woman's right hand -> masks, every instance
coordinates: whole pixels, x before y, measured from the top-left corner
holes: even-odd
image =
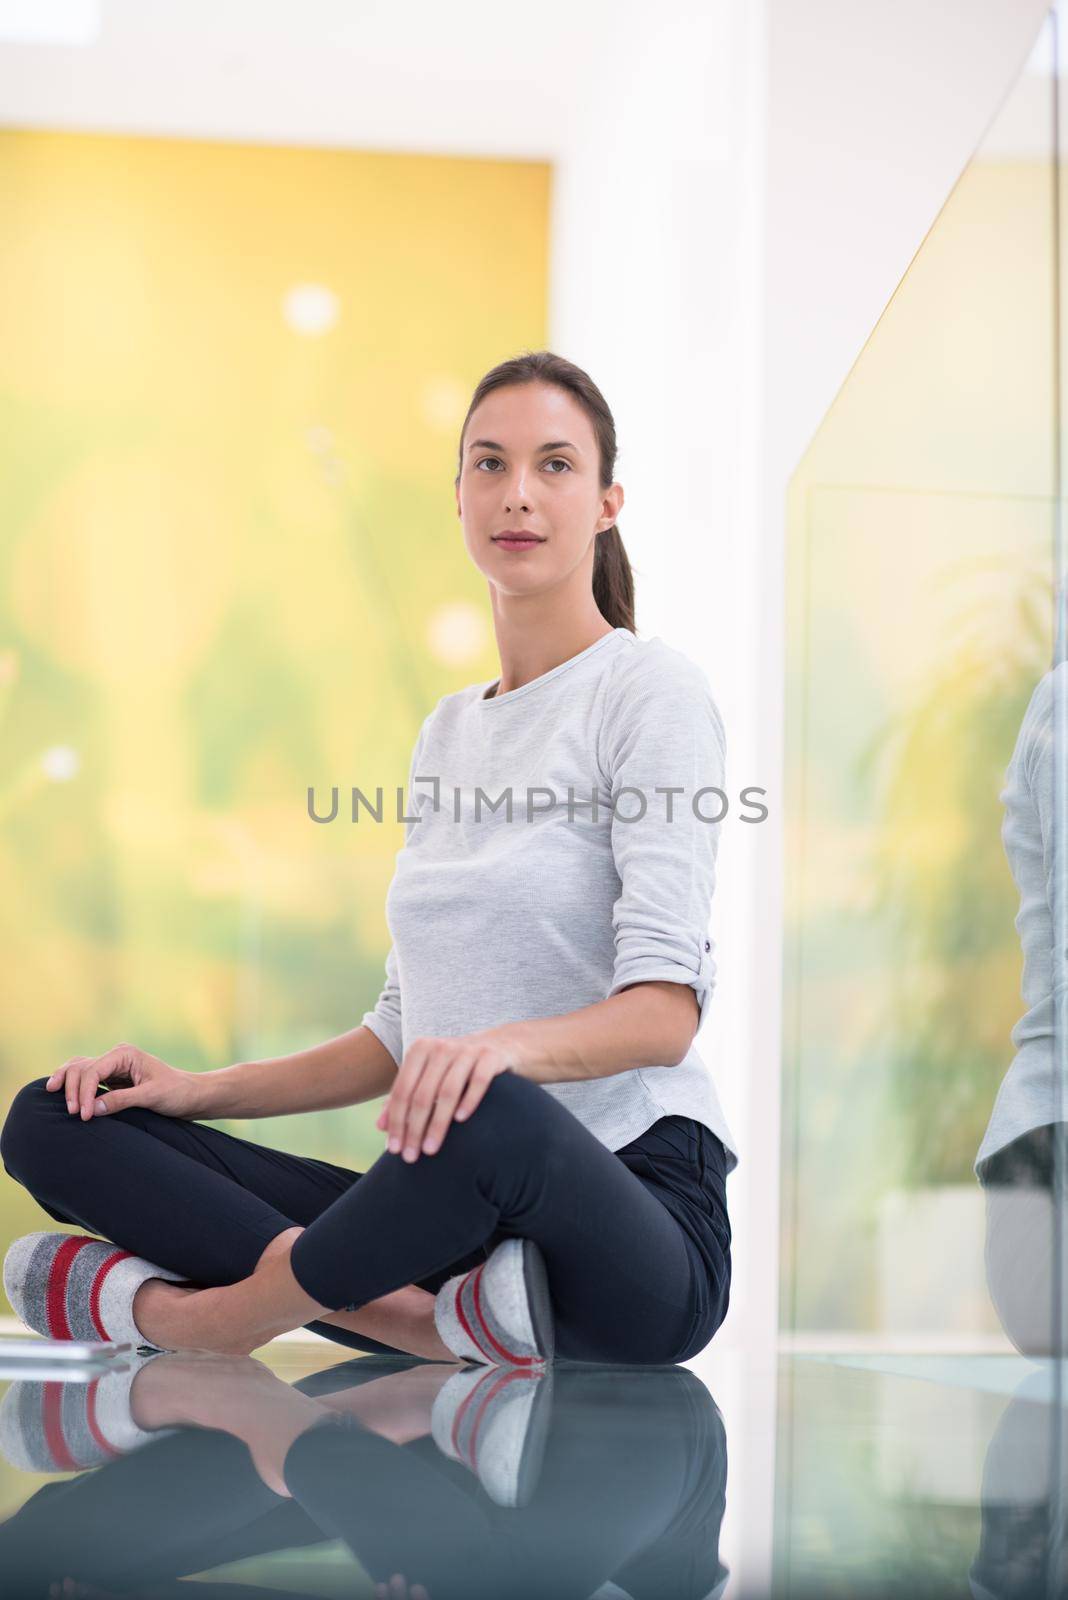
[[[197,1075],[174,1068],[155,1055],[123,1042],[113,1047],[99,1057],[72,1057],[47,1079],[46,1089],[64,1093],[69,1113],[79,1112],[82,1120],[138,1105],[174,1117],[196,1116]],[[101,1081],[110,1086],[104,1094],[96,1094]]]

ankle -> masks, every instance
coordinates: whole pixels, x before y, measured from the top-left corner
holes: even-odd
[[[137,1329],[147,1343],[157,1343],[163,1348],[171,1348],[167,1338],[163,1337],[163,1327],[160,1322],[160,1315],[172,1312],[177,1301],[182,1297],[200,1292],[196,1286],[180,1285],[158,1278],[147,1278],[137,1288],[131,1303],[130,1314]]]

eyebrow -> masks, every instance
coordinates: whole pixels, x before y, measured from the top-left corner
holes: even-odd
[[[540,447],[539,453],[567,448],[581,453],[577,446],[565,440],[547,442]],[[469,450],[482,447],[504,452],[506,448],[498,442],[487,439],[478,439],[471,442],[468,447]]]

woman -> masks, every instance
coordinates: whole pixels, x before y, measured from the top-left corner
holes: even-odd
[[[1066,1085],[1064,1077],[1064,961],[1062,957],[1066,840],[1063,813],[1065,739],[1068,732],[1068,661],[1061,660],[1034,687],[1021,723],[999,798],[1003,804],[1002,841],[1021,903],[1015,921],[1023,958],[1021,993],[1028,1007],[1012,1028],[1013,1058],[999,1088],[973,1167],[985,1195],[986,1228],[984,1257],[988,1289],[1003,1326],[1019,1352],[1032,1360],[1068,1355],[1068,1324],[1060,1307],[1068,1262],[1068,1241],[1059,1212],[1055,1171],[1065,1163]]]
[[[51,1215],[102,1236],[31,1235],[9,1248],[3,1278],[15,1311],[40,1333],[128,1337],[137,1345],[245,1353],[302,1324],[357,1348],[515,1365],[562,1359],[638,1363],[677,1362],[703,1349],[726,1315],[731,1272],[725,1178],[739,1160],[708,1071],[692,1047],[715,983],[709,924],[724,770],[723,724],[702,671],[662,640],[636,640],[631,573],[616,524],[624,493],[614,480],[615,428],[602,395],[584,371],[548,351],[504,361],[479,382],[461,432],[455,500],[468,552],[488,583],[502,670],[499,679],[443,696],[419,729],[409,776],[406,838],[386,902],[393,941],[380,1000],[352,1032],[290,1056],[190,1075],[126,1043],[27,1084],[14,1099],[0,1141],[5,1168]],[[196,1120],[324,1110],[382,1096],[387,1149],[366,1173],[260,1147]]]

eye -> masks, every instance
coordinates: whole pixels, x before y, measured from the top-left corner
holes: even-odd
[[[476,470],[479,470],[488,463],[492,462],[500,464],[500,458],[492,457],[479,458],[476,464]],[[564,458],[551,458],[544,464],[548,466],[558,462],[569,471],[572,470],[571,463]],[[555,473],[551,473],[548,475],[562,475]]]

